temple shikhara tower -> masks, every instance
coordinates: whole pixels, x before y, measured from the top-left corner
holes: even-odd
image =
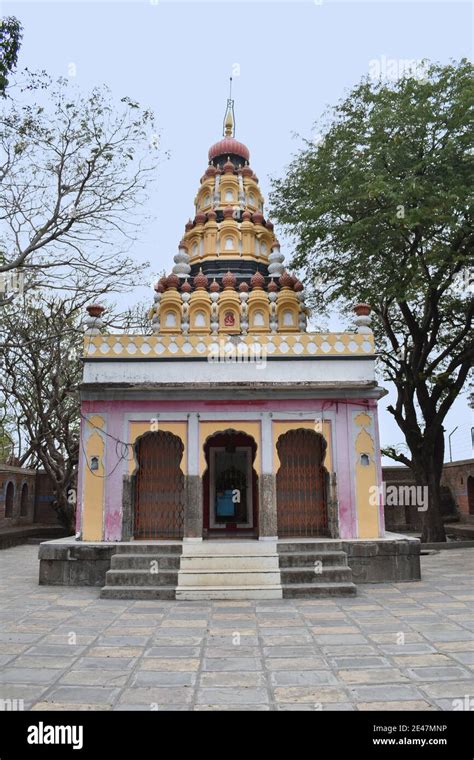
[[[234,137],[233,107],[229,100],[222,138],[210,147],[197,188],[193,218],[186,222],[170,274],[156,282],[148,335],[105,333],[99,304],[90,306],[84,345],[84,377],[81,389],[82,419],[76,538],[42,544],[40,581],[46,583],[86,583],[103,586],[102,596],[128,598],[272,598],[356,592],[354,583],[417,577],[418,542],[384,532],[377,402],[382,394],[374,375],[375,354],[369,306],[355,303],[353,323],[345,333],[309,332],[304,285],[287,267],[273,225],[265,214],[264,201],[248,147]]]

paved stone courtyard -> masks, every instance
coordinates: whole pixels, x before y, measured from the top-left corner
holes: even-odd
[[[357,598],[239,602],[158,602],[99,600],[97,588],[38,587],[38,547],[26,545],[0,551],[0,698],[24,700],[24,709],[151,710],[199,710],[224,709],[279,710],[433,710],[474,709],[474,549],[450,550],[422,557],[423,582],[360,586]]]

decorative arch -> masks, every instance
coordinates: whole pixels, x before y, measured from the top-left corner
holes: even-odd
[[[254,303],[250,303],[248,315],[249,329],[249,333],[265,333],[269,331],[269,316],[268,303],[264,304],[258,301]],[[257,315],[259,315],[259,319],[257,319]]]
[[[8,481],[5,491],[5,518],[12,518],[14,509],[15,489],[15,485],[13,481]]]
[[[132,476],[133,512],[133,534],[136,539],[181,539],[184,534],[185,490],[185,477],[180,465],[184,450],[184,445],[180,438],[172,433],[164,431],[146,432],[135,441],[134,449],[137,465]]]
[[[230,255],[230,254],[234,255],[239,249],[239,236],[237,232],[232,228],[221,231],[220,242],[220,250],[221,256]]]
[[[172,332],[173,333],[179,333],[181,329],[181,313],[179,308],[167,306],[160,312],[160,331],[164,333]]]
[[[298,309],[285,303],[277,307],[278,323],[279,330],[284,332],[298,331]]]
[[[202,296],[198,291],[197,293],[198,297],[191,301],[189,312],[190,333],[199,334],[210,334],[211,303],[207,293]]]
[[[279,537],[306,537],[311,538],[329,536],[328,494],[329,490],[329,474],[324,464],[327,443],[323,436],[315,431],[304,428],[297,428],[280,435],[277,441],[277,449],[280,465],[276,477],[277,515],[278,533]]]

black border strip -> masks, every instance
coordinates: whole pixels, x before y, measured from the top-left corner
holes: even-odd
[[[82,362],[107,362],[112,363],[135,362],[204,362],[217,365],[226,364],[257,364],[263,361],[303,361],[338,360],[345,360],[349,359],[353,361],[362,360],[375,359],[376,355],[364,356],[341,356],[337,355],[325,356],[268,356],[260,357],[254,353],[251,358],[244,360],[227,361],[224,359],[217,361],[210,361],[208,357],[119,357],[115,358],[99,357],[82,357]]]

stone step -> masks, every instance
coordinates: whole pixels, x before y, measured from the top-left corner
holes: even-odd
[[[347,554],[343,551],[308,551],[306,552],[296,552],[292,553],[286,552],[279,554],[279,560],[280,568],[291,567],[295,566],[300,567],[314,566],[314,562],[321,561],[324,567],[337,566],[342,566],[347,564]]]
[[[338,540],[332,540],[316,539],[312,541],[302,539],[300,540],[278,541],[277,546],[278,553],[281,554],[291,552],[301,553],[304,552],[315,552],[338,551],[342,551],[342,542]]]
[[[290,584],[313,583],[326,583],[347,581],[352,582],[352,570],[346,565],[322,567],[322,571],[317,571],[312,567],[293,567],[281,568],[281,579],[282,585]]]
[[[159,542],[149,543],[137,541],[124,544],[117,544],[116,551],[117,554],[130,554],[134,555],[141,554],[170,554],[181,555],[183,546],[182,542]]]
[[[239,572],[244,571],[273,571],[278,572],[279,568],[279,558],[277,554],[259,555],[238,555],[230,553],[225,555],[224,554],[214,555],[209,554],[200,556],[182,556],[180,564],[181,570],[191,572],[212,571],[216,572],[234,569]]]
[[[220,585],[213,587],[178,587],[176,590],[176,599],[187,601],[212,600],[247,600],[258,599],[263,600],[278,599],[282,599],[282,589],[279,584],[274,586],[267,586],[263,587],[259,586],[230,586],[225,588]]]
[[[132,554],[123,553],[119,554],[114,554],[111,558],[111,569],[141,569],[146,570],[156,566],[151,563],[157,563],[158,569],[174,569],[178,572],[180,565],[180,555],[176,554],[158,554],[144,553]]]
[[[122,569],[120,570],[108,570],[106,574],[106,586],[125,586],[129,587],[138,586],[168,586],[177,585],[178,579],[178,570],[160,570],[156,574],[148,570],[132,569]]]
[[[232,556],[272,556],[277,553],[276,546],[276,542],[272,541],[244,540],[234,540],[228,539],[220,541],[216,540],[183,544],[183,557],[190,556],[194,557],[203,556],[215,556],[219,555]]]
[[[355,596],[357,593],[357,589],[354,583],[348,582],[334,582],[332,583],[313,583],[291,584],[286,585],[282,583],[283,598],[310,598],[336,596]]]
[[[117,599],[132,600],[136,599],[157,600],[174,600],[176,596],[175,586],[144,586],[140,587],[134,586],[105,586],[101,589],[100,598],[105,599]]]
[[[184,570],[180,570],[178,577],[178,588],[187,588],[191,587],[196,588],[239,587],[251,587],[276,586],[280,584],[280,571],[277,569],[265,571],[260,569],[252,570],[242,570],[234,567],[226,570],[222,569],[218,571],[210,570],[200,570],[196,572]]]

